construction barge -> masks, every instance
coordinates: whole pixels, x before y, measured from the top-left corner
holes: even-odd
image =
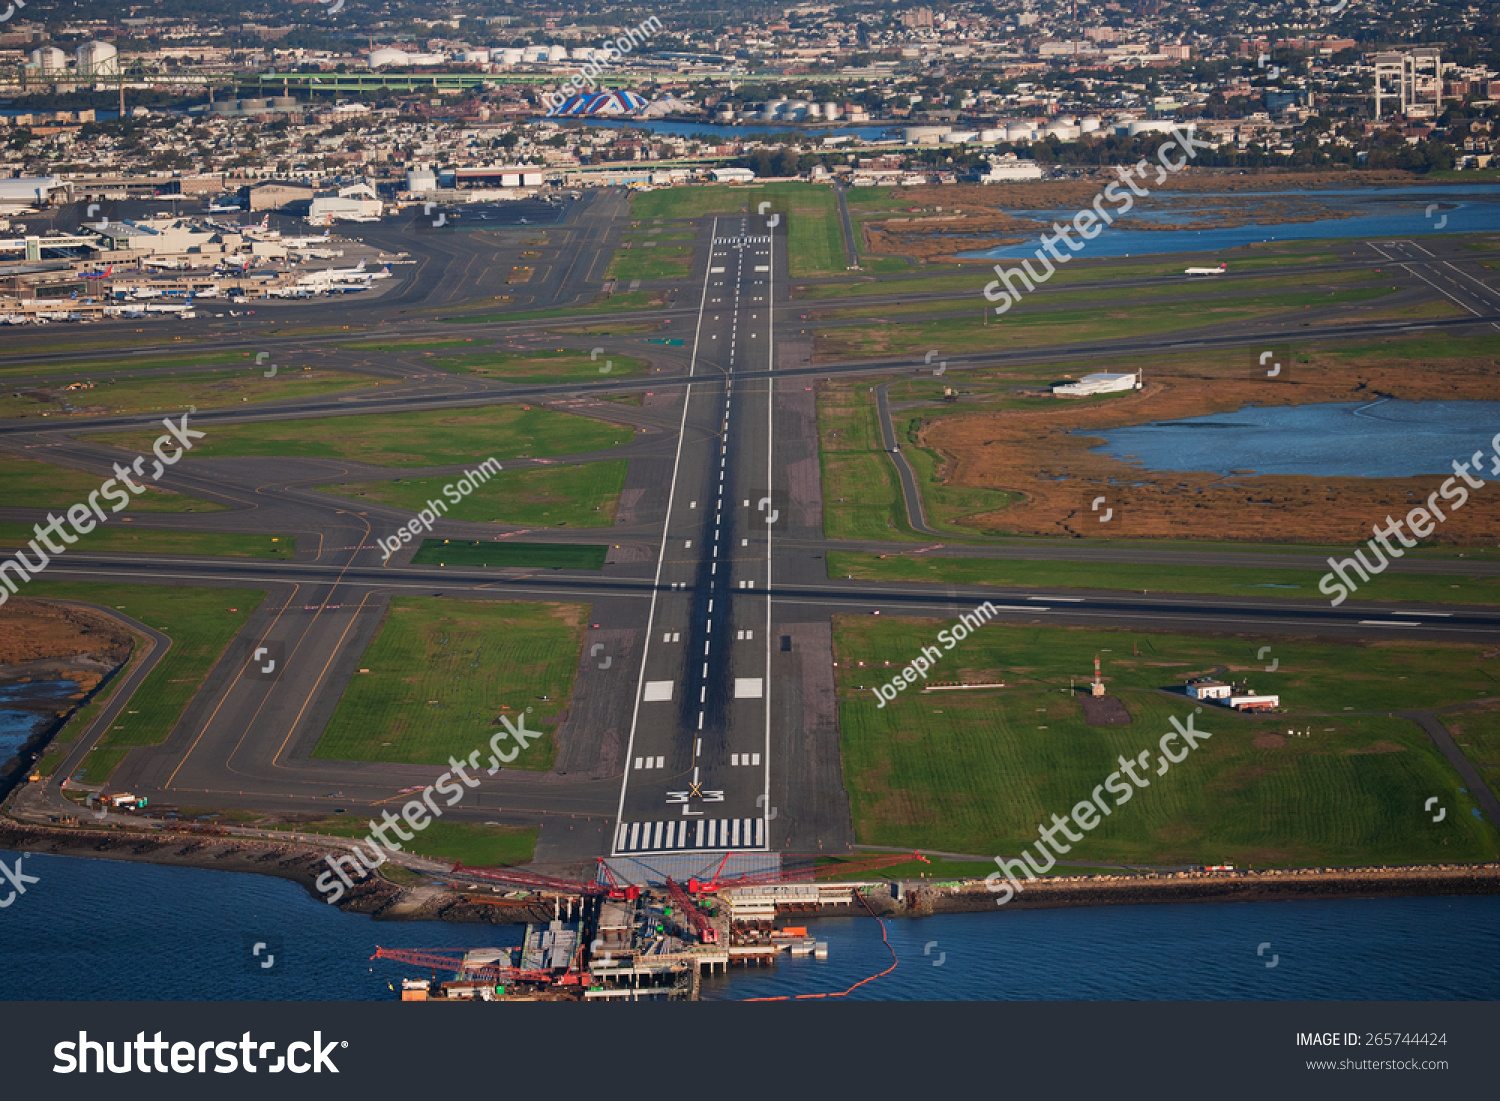
[[[545,925],[527,924],[520,946],[469,950],[377,949],[372,959],[398,962],[426,970],[430,977],[401,979],[401,1001],[471,1001],[698,1000],[703,973],[727,972],[730,966],[773,966],[781,953],[827,958],[827,944],[810,937],[805,926],[776,925],[782,916],[858,907],[872,881],[817,881],[924,857],[908,853],[818,866],[814,857],[753,854],[759,869],[726,875],[733,854],[725,854],[709,878],[689,875],[683,883],[652,868],[642,875],[640,862],[601,859],[593,881],[571,881],[530,870],[453,868],[453,876],[515,886],[552,900],[555,917]]]

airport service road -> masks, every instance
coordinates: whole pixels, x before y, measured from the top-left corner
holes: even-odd
[[[766,850],[770,847],[767,813],[770,767],[770,625],[771,537],[775,516],[772,434],[773,368],[772,280],[775,237],[763,218],[716,218],[701,292],[682,422],[651,596],[612,849],[615,855],[687,851]],[[736,374],[747,370],[764,375],[756,383],[740,384]]]

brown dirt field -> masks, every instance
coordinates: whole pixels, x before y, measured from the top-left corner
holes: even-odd
[[[124,661],[132,651],[133,639],[130,633],[106,617],[70,606],[12,596],[0,609],[0,667],[88,654],[110,665]]]
[[[1145,470],[1133,463],[1089,452],[1110,428],[1238,410],[1245,404],[1279,405],[1373,400],[1383,395],[1410,400],[1494,400],[1498,365],[1490,356],[1446,357],[1439,372],[1410,361],[1312,354],[1309,362],[1294,363],[1285,382],[1256,377],[1249,352],[1242,367],[1219,360],[1197,365],[1182,358],[1147,367],[1145,389],[1097,404],[1072,404],[1064,398],[1046,409],[941,415],[924,423],[919,440],[944,458],[938,474],[950,485],[1002,489],[1021,494],[1024,500],[1005,509],[969,517],[966,523],[982,531],[1046,536],[1346,544],[1369,538],[1371,525],[1412,508],[1442,483],[1442,477],[1384,478],[1233,475]],[[1466,545],[1493,542],[1500,529],[1500,491],[1478,490],[1437,529],[1430,542]],[[1109,525],[1101,525],[1090,509],[1091,500],[1102,493],[1115,513]]]

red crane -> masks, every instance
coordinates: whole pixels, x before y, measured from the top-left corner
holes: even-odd
[[[816,866],[815,860],[828,854],[783,854],[783,860],[806,861],[805,866],[766,872],[747,873],[725,878],[724,868],[731,854],[726,853],[712,879],[705,883],[694,878],[688,881],[687,888],[692,893],[705,893],[733,887],[792,882],[811,882],[853,872],[862,872],[913,861],[930,863],[919,851],[908,854],[889,854]]]
[[[668,876],[666,883],[668,891],[675,904],[682,910],[691,923],[700,942],[706,944],[714,944],[718,942],[718,935],[709,918],[681,885]]]
[[[549,970],[523,970],[497,962],[474,965],[467,964],[462,950],[436,949],[395,949],[378,947],[371,960],[391,960],[430,970],[458,974],[466,978],[498,982],[511,982],[518,981],[551,983],[559,977]],[[447,953],[461,951],[457,957]]]
[[[609,886],[593,881],[578,881],[512,868],[492,868],[478,869],[456,864],[451,868],[452,873],[533,890],[584,896],[603,896],[613,899],[633,899],[639,897],[639,889],[633,886],[619,887],[605,864],[605,873],[609,881]]]

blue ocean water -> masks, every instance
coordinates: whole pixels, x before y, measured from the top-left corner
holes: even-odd
[[[4,764],[18,752],[34,734],[54,720],[52,715],[33,711],[6,707],[7,703],[20,699],[33,700],[65,700],[79,690],[75,681],[61,679],[54,681],[14,683],[0,686],[0,764]]]
[[[1249,468],[1263,474],[1300,474],[1322,476],[1400,477],[1428,474],[1453,475],[1452,461],[1468,459],[1476,450],[1485,452],[1475,478],[1489,477],[1492,440],[1500,430],[1500,401],[1410,401],[1384,400],[1372,403],[1321,403],[1296,406],[1244,407],[1237,411],[1105,430],[1107,443],[1091,451],[1116,457],[1133,456],[1150,470],[1227,472]]]
[[[714,1000],[841,991],[890,966],[892,947],[900,962],[893,973],[858,988],[850,997],[874,1000],[1095,999],[1500,999],[1500,896],[1114,907],[951,915],[884,921],[888,949],[877,921],[867,916],[809,920],[810,932],[831,946],[828,960],[783,956],[777,966],[704,979],[704,998]],[[389,984],[417,971],[401,964],[368,962],[376,946],[465,948],[519,944],[521,927],[378,921],[327,907],[294,883],[253,875],[31,854],[22,858],[24,871],[40,880],[0,912],[0,1000],[208,999],[370,1000],[395,997]]]

